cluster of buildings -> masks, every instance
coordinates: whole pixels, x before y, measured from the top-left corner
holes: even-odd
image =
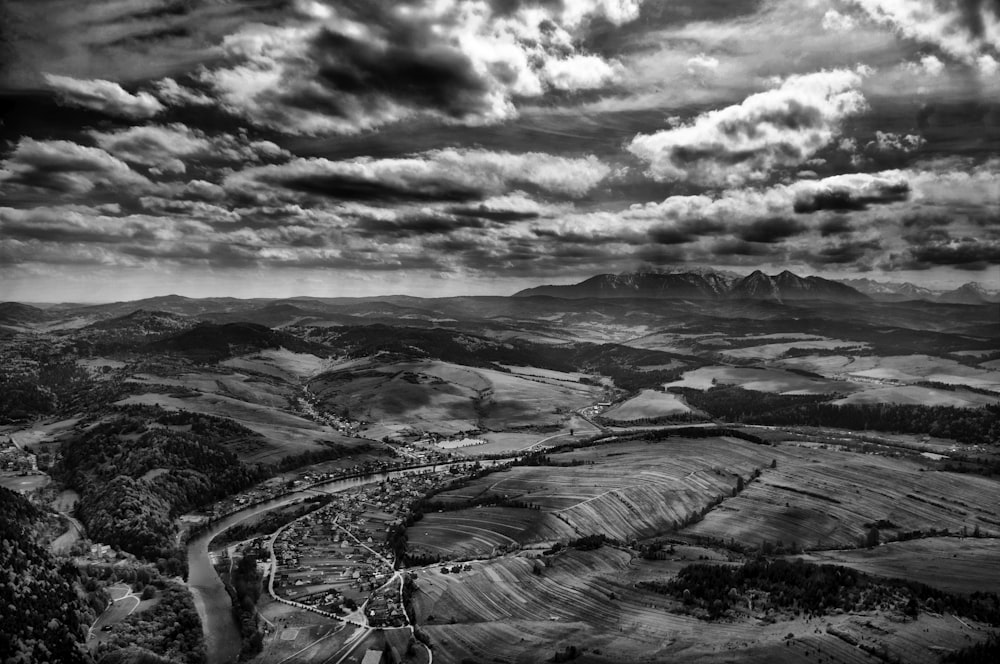
[[[0,471],[23,475],[39,473],[38,460],[36,455],[23,450],[16,445],[13,438],[8,437],[4,439],[0,439]]]
[[[278,595],[317,609],[336,612],[341,606],[350,609],[363,606],[369,624],[380,626],[399,626],[407,624],[400,597],[400,585],[394,569],[395,556],[388,538],[393,529],[402,525],[412,503],[454,478],[448,473],[420,473],[394,478],[353,491],[334,494],[330,503],[285,527],[274,541],[273,548],[277,563],[274,589]]]

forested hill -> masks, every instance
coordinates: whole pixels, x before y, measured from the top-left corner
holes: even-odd
[[[168,412],[155,407],[132,406],[120,410],[118,414],[64,444],[62,461],[54,470],[60,480],[80,492],[79,514],[93,540],[116,546],[148,560],[165,559],[168,564],[160,570],[170,575],[180,574],[183,554],[174,549],[175,516],[203,503],[238,491],[264,478],[265,472],[261,467],[244,465],[226,445],[255,438],[257,434],[230,420],[185,412]]]
[[[35,526],[39,513],[28,501],[8,489],[0,488],[0,653],[5,664],[89,664],[92,660],[84,648],[87,626],[95,617],[77,592],[78,570],[69,562],[58,563],[38,542]]]

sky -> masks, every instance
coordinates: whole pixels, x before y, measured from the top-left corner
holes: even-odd
[[[0,0],[0,299],[42,302],[125,300],[167,294],[240,297],[504,294],[541,283],[571,283],[604,272],[717,268],[745,274],[757,269],[953,288],[971,280],[1000,290],[1000,0]]]

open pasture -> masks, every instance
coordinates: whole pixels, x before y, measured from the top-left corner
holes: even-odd
[[[150,374],[137,374],[133,380],[137,382],[171,386],[184,390],[226,396],[250,403],[280,409],[289,407],[290,401],[295,392],[292,386],[273,378],[262,378],[246,374],[207,370],[197,373],[185,373],[167,378]]]
[[[407,362],[384,365],[374,363],[363,369],[359,366],[348,372],[322,374],[310,383],[310,389],[319,396],[326,409],[337,414],[345,412],[352,418],[364,420],[383,427],[397,425],[446,435],[482,428],[501,430],[524,426],[558,426],[565,420],[567,412],[591,404],[597,397],[599,389],[576,382],[516,375],[487,369],[473,368],[437,361]]]
[[[938,406],[947,406],[963,408],[974,408],[1000,402],[1000,391],[994,396],[959,389],[951,390],[912,385],[875,387],[851,394],[841,399],[833,401],[834,404],[860,404],[891,403],[909,405]]]
[[[906,355],[902,356],[876,357],[870,356],[856,358],[849,364],[843,367],[841,371],[850,376],[880,380],[892,380],[902,382],[930,381],[958,385],[1000,390],[1000,371],[993,371],[961,364],[953,360],[925,355]]]
[[[286,382],[296,382],[315,375],[324,370],[329,364],[329,360],[306,353],[297,353],[283,349],[266,349],[254,354],[242,356],[223,361],[219,365],[254,373],[268,375]]]
[[[861,351],[869,348],[867,343],[846,340],[830,339],[823,339],[817,340],[800,340],[772,343],[729,349],[722,349],[722,353],[735,359],[748,360],[770,360],[778,358],[787,352],[794,349],[813,349],[821,352],[817,353],[823,355],[822,351],[832,351],[843,348],[849,348]]]
[[[652,390],[642,390],[638,395],[604,412],[603,416],[609,420],[626,421],[649,418],[667,417],[691,412],[692,410],[680,396],[671,393]]]
[[[962,385],[1000,391],[1000,371],[985,365],[969,366],[950,359],[923,355],[887,356],[868,356],[838,355],[823,356],[809,355],[779,360],[779,365],[816,372],[828,377],[877,383],[881,381],[904,384],[925,381],[944,383],[958,386]]]
[[[684,533],[708,536],[755,547],[767,542],[781,542],[807,548],[854,548],[869,529],[864,525],[886,519],[896,527],[882,530],[883,541],[902,531],[941,529],[957,532],[966,526],[970,532],[978,525],[985,532],[1000,533],[1000,505],[996,500],[1000,487],[996,480],[974,475],[929,471],[924,473],[921,461],[894,457],[783,446],[775,469],[768,468],[738,496],[728,499],[707,514],[703,520],[685,529]]]
[[[588,552],[572,551],[546,559],[547,565],[534,574],[535,562],[521,558],[507,558],[472,564],[472,570],[443,576],[433,566],[420,572],[414,602],[417,621],[435,644],[435,660],[446,663],[470,660],[517,664],[542,661],[572,644],[585,652],[583,662],[801,662],[818,655],[827,663],[860,664],[872,661],[868,655],[833,633],[849,634],[861,642],[885,643],[888,652],[907,662],[936,664],[939,654],[929,646],[957,649],[986,636],[983,626],[966,620],[964,624],[949,616],[922,615],[917,621],[903,622],[873,613],[862,618],[840,615],[764,622],[756,616],[721,622],[707,622],[679,613],[680,604],[667,597],[635,588],[637,579],[669,578],[652,563],[631,560],[626,552],[607,547]],[[795,635],[787,645],[784,640],[789,633]]]
[[[357,439],[345,437],[334,429],[283,410],[250,403],[222,395],[203,394],[192,397],[178,397],[160,394],[149,393],[140,395],[133,395],[117,402],[116,405],[133,404],[157,405],[168,410],[182,410],[230,418],[263,436],[266,440],[257,442],[252,441],[232,449],[243,461],[273,463],[287,456],[322,449],[321,440],[349,444]]]
[[[977,592],[1000,592],[1000,539],[964,537],[933,537],[902,542],[891,542],[869,549],[818,551],[800,557],[809,562],[820,564],[834,564],[846,566],[871,574],[918,581],[951,593],[966,594]]]
[[[685,373],[680,380],[667,384],[666,387],[684,387],[705,390],[716,384],[737,385],[745,389],[766,392],[794,394],[829,394],[855,391],[860,388],[852,383],[805,376],[779,369],[770,369],[747,367],[710,366],[697,369]]]

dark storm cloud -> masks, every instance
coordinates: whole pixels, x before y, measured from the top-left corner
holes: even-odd
[[[689,219],[683,219],[668,225],[656,226],[649,230],[649,238],[655,243],[665,245],[674,245],[692,242],[703,236],[716,235],[726,231],[727,226],[720,221],[704,218],[693,218]]]
[[[609,3],[596,0],[580,0],[564,5],[534,5],[532,11],[497,16],[488,4],[417,2],[408,3],[378,2],[299,3],[297,17],[280,25],[249,24],[223,41],[221,62],[206,67],[198,77],[229,108],[258,125],[291,134],[351,134],[416,118],[432,118],[454,124],[482,125],[516,117],[518,101],[555,92],[601,89],[619,76],[619,64],[579,50],[577,40],[589,18],[603,16],[616,25],[636,18],[639,2]]]
[[[803,252],[800,258],[806,262],[815,265],[839,265],[855,263],[863,259],[871,252],[880,250],[882,246],[880,241],[876,240],[868,241],[855,241],[839,243],[822,248],[816,251]]]
[[[450,207],[446,211],[454,215],[477,218],[501,223],[531,220],[537,219],[541,216],[539,212],[497,209],[490,209],[482,205],[475,207]]]
[[[370,6],[373,15],[363,17],[382,28],[384,43],[374,43],[369,38],[355,38],[326,28],[313,40],[310,56],[317,65],[317,79],[334,91],[342,92],[353,101],[353,96],[361,94],[390,97],[418,109],[432,109],[455,119],[487,112],[491,103],[488,97],[489,85],[477,71],[469,57],[459,49],[439,41],[429,30],[429,25],[399,20],[373,2]],[[286,98],[289,104],[308,109],[318,101],[320,105],[318,110],[347,118],[354,111],[337,105],[337,95],[330,95],[320,99],[303,94],[307,89],[298,94],[290,93]]]
[[[378,238],[397,237],[405,237],[447,234],[463,228],[481,228],[486,224],[481,220],[441,215],[422,214],[424,215],[404,215],[397,218],[389,219],[374,217],[365,218],[359,221],[356,226],[361,232],[362,236]]]
[[[742,240],[749,242],[770,244],[802,233],[805,229],[804,225],[793,219],[782,217],[773,217],[754,221],[735,230]]]
[[[802,215],[824,210],[839,212],[858,211],[865,210],[871,205],[894,203],[907,200],[910,193],[910,185],[905,182],[895,182],[893,183],[877,183],[873,186],[862,190],[833,187],[800,192],[796,198],[793,211]]]
[[[339,200],[350,200],[370,202],[407,202],[436,201],[459,202],[474,200],[482,197],[485,193],[473,188],[454,186],[446,182],[423,183],[419,186],[407,187],[345,175],[329,175],[312,174],[278,180],[262,181],[303,193],[319,195]]]
[[[1000,264],[1000,241],[981,241],[975,238],[964,237],[959,239],[946,242],[940,242],[913,248],[910,252],[914,263],[918,265],[947,265],[956,267]],[[977,266],[969,269],[979,269]]]
[[[854,231],[850,222],[847,218],[840,216],[836,216],[825,220],[820,224],[819,229],[822,237],[825,237],[848,234]]]
[[[761,243],[748,241],[741,239],[731,238],[717,241],[711,247],[711,253],[720,256],[763,256],[768,254],[770,250],[767,245]]]

